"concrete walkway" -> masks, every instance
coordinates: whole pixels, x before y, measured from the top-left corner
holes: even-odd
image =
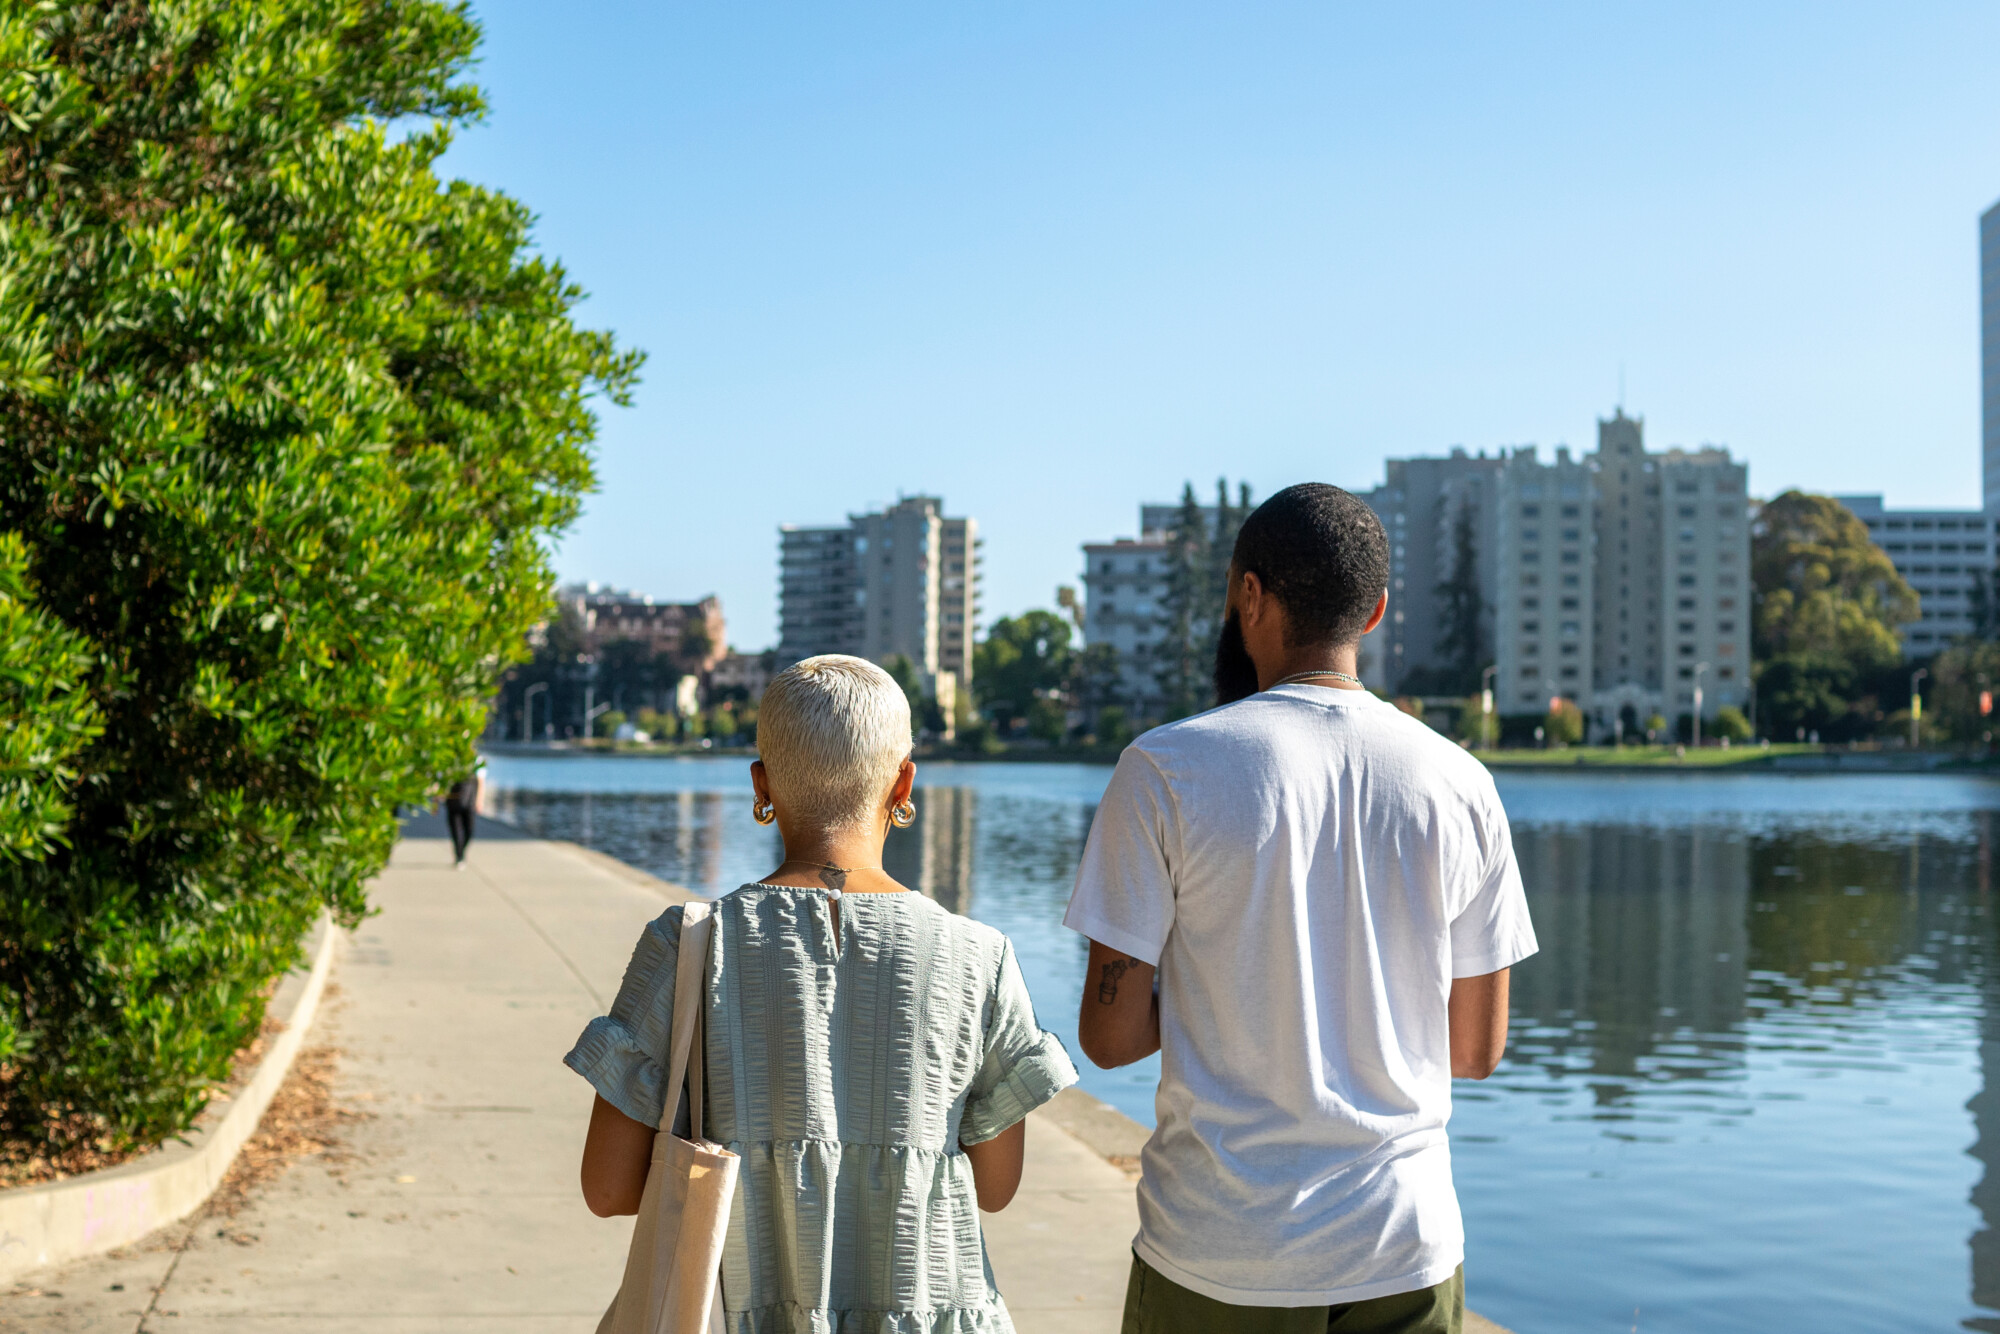
[[[573,845],[525,840],[486,820],[463,873],[430,823],[414,825],[372,891],[381,911],[354,934],[337,966],[333,994],[305,1046],[338,1051],[335,1103],[369,1115],[343,1128],[344,1155],[304,1159],[255,1192],[236,1216],[202,1215],[125,1252],[38,1275],[0,1297],[0,1331],[259,1334],[275,1330],[400,1334],[476,1328],[484,1334],[569,1334],[593,1329],[618,1280],[631,1223],[595,1219],[582,1204],[575,1176],[592,1090],[559,1063],[585,1022],[608,1007],[640,929],[675,899],[675,888]],[[1073,1093],[1067,1106],[1031,1118],[1025,1184],[1010,1209],[984,1219],[995,1272],[1022,1334],[1109,1334],[1117,1329],[1136,1214],[1131,1180],[1057,1122],[1066,1119],[1090,1139],[1120,1132],[1095,1101]]]

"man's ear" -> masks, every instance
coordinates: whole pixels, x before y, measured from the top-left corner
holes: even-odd
[[[1388,596],[1386,588],[1380,596],[1373,612],[1363,629],[1363,635],[1370,633],[1377,628],[1384,618],[1388,603]]]

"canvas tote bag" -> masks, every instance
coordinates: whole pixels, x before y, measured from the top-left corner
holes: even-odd
[[[704,1138],[703,1109],[704,1046],[700,1036],[707,966],[715,923],[706,903],[690,903],[685,909],[676,976],[670,1065],[662,1115],[620,1289],[600,1323],[597,1334],[705,1334],[722,1329],[719,1270],[739,1166],[739,1156]],[[691,1139],[674,1134],[675,1116],[684,1080],[688,1091]]]

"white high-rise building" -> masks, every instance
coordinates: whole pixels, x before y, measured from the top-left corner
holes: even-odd
[[[1886,508],[1880,494],[1835,497],[1861,520],[1898,572],[1919,596],[1920,618],[1902,627],[1904,657],[1928,658],[1975,629],[1973,613],[1977,587],[1994,567],[1993,520],[1979,510],[1911,510]]]
[[[2000,519],[2000,203],[1996,203],[1980,218],[1981,334],[1983,461],[1983,506],[1989,519]]]

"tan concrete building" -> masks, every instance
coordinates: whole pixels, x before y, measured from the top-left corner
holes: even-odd
[[[1541,462],[1532,446],[1514,451],[1501,477],[1499,516],[1496,705],[1504,715],[1543,712],[1556,695],[1580,704],[1598,736],[1621,727],[1629,734],[1656,712],[1671,720],[1696,710],[1709,719],[1720,706],[1745,707],[1750,686],[1750,605],[1747,467],[1714,446],[1649,454],[1643,448],[1643,421],[1619,412],[1599,423],[1598,451],[1579,460],[1559,446],[1554,462]]]

